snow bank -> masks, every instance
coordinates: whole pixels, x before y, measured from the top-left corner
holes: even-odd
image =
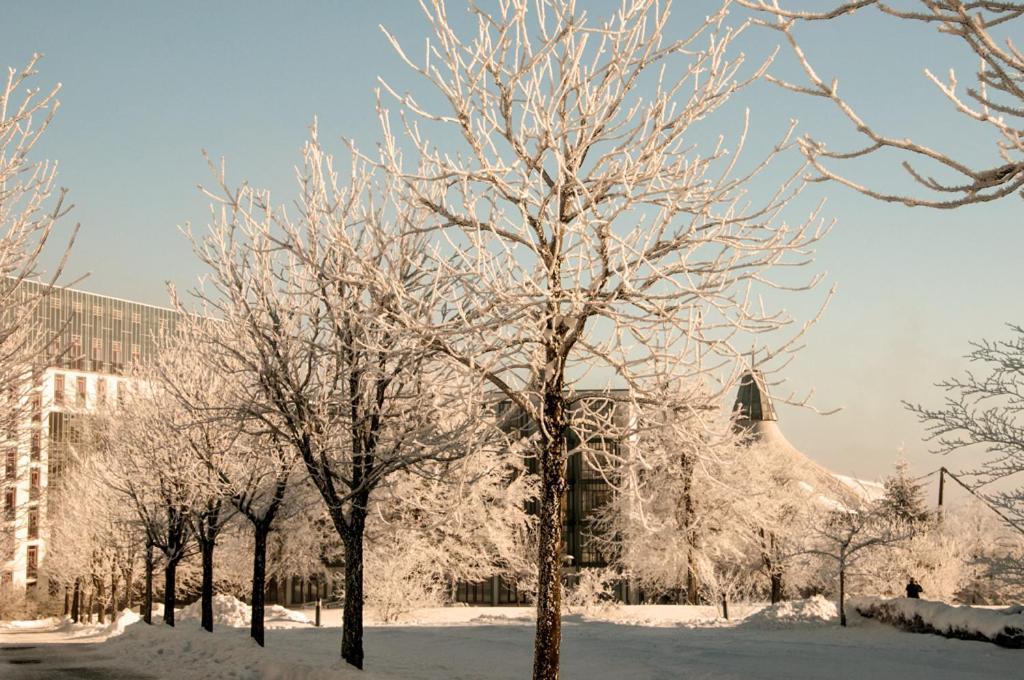
[[[743,623],[744,627],[763,628],[787,627],[797,625],[817,625],[834,622],[838,619],[838,610],[836,604],[819,595],[816,595],[807,600],[785,601],[764,608],[748,616]]]
[[[214,624],[232,627],[248,627],[251,622],[251,607],[242,601],[232,596],[223,594],[216,594],[213,598],[213,604]],[[288,623],[309,624],[310,620],[302,613],[284,608],[278,605],[270,605],[265,608],[264,617],[265,624],[275,624]],[[201,620],[201,601],[196,601],[180,610],[177,616],[178,620]]]
[[[849,603],[861,614],[912,632],[925,632],[964,639],[983,640],[1007,647],[1024,648],[1024,607],[1017,605],[1003,609],[997,609],[949,605],[945,603],[906,598],[885,599],[874,597],[854,597]]]

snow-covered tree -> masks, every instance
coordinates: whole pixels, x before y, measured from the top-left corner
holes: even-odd
[[[944,454],[959,452],[982,452],[989,457],[963,475],[972,481],[972,491],[994,506],[1009,526],[1024,533],[1024,485],[1019,485],[1019,476],[1024,470],[1024,326],[1009,325],[1013,338],[995,341],[983,340],[972,344],[974,349],[966,358],[972,363],[980,365],[987,375],[969,372],[960,378],[952,378],[937,384],[947,395],[942,407],[932,410],[916,404],[905,404],[926,428],[926,440],[934,443],[934,452]],[[994,483],[1005,481],[1019,486],[1003,491],[987,491]]]
[[[29,393],[32,389],[39,356],[50,340],[33,334],[30,319],[50,289],[34,282],[43,275],[40,259],[54,235],[58,222],[71,208],[65,201],[66,189],[56,187],[57,163],[33,158],[33,150],[54,118],[59,107],[57,96],[60,84],[45,91],[32,85],[41,55],[35,54],[22,69],[7,68],[6,79],[0,79],[0,385],[0,437],[18,440],[17,426],[29,408]],[[63,256],[46,278],[51,285],[59,278],[71,241]],[[78,226],[71,233],[72,242]]]
[[[903,459],[896,463],[896,473],[884,480],[884,494],[882,501],[884,511],[888,513],[895,519],[911,525],[916,525],[926,522],[930,517],[930,513],[927,508],[922,484],[911,477],[909,473],[909,463]]]
[[[836,598],[842,626],[846,626],[845,602],[848,574],[864,563],[870,555],[894,549],[912,536],[913,532],[909,526],[889,517],[880,503],[872,502],[857,508],[849,508],[840,506],[822,508],[807,515],[808,524],[801,533],[800,540],[792,556],[811,556],[821,559],[824,563],[834,567],[837,584]]]
[[[749,334],[784,327],[789,317],[751,304],[754,286],[771,285],[771,267],[807,261],[808,248],[821,236],[816,214],[794,226],[779,218],[786,204],[802,187],[802,171],[785,177],[776,191],[751,202],[751,184],[790,143],[788,130],[767,157],[747,164],[742,160],[746,127],[729,146],[708,119],[741,87],[764,76],[768,63],[757,64],[744,76],[742,56],[730,58],[731,43],[742,29],[727,26],[728,3],[679,40],[665,34],[671,3],[654,0],[627,0],[607,19],[594,18],[573,0],[512,0],[495,5],[468,4],[474,26],[464,33],[449,18],[446,2],[422,2],[431,35],[421,63],[388,34],[400,57],[427,83],[425,95],[404,94],[406,86],[386,85],[402,114],[397,124],[381,103],[381,165],[404,183],[409,203],[426,213],[436,248],[437,310],[426,326],[420,317],[402,320],[451,360],[485,378],[529,420],[539,435],[534,455],[541,480],[538,520],[538,583],[534,678],[556,678],[560,648],[562,508],[570,432],[609,426],[603,396],[583,389],[611,383],[635,402],[673,382],[708,374],[749,350]],[[570,421],[573,409],[591,413],[591,422],[580,427]],[[732,345],[742,335],[742,350]]]
[[[220,323],[205,325],[204,343],[215,369],[246,390],[243,418],[254,420],[296,454],[321,497],[344,548],[345,574],[342,656],[347,663],[362,668],[364,539],[373,493],[395,474],[418,466],[458,459],[474,448],[478,432],[492,430],[480,386],[457,374],[450,365],[436,360],[436,351],[419,336],[396,326],[395,317],[423,319],[433,312],[433,290],[422,269],[424,239],[416,233],[415,215],[382,183],[356,163],[346,184],[341,183],[330,156],[321,149],[314,130],[299,171],[298,218],[271,203],[269,193],[247,185],[235,190],[228,186],[222,168],[215,170],[218,189],[208,193],[215,203],[208,235],[193,237],[197,255],[210,272],[197,294]]]
[[[792,48],[809,82],[805,84],[776,81],[787,89],[828,100],[864,139],[863,147],[838,150],[829,148],[823,140],[805,137],[800,144],[820,178],[834,180],[876,199],[908,205],[948,208],[1024,195],[1024,64],[1024,55],[1014,41],[1014,30],[1020,31],[1024,22],[1024,3],[962,0],[918,0],[914,2],[895,3],[878,0],[854,0],[806,9],[782,6],[779,0],[738,0],[741,4],[773,16],[762,24],[780,31]],[[924,73],[963,120],[964,129],[972,125],[991,133],[993,140],[986,159],[977,165],[974,159],[942,151],[908,137],[882,134],[850,101],[839,94],[838,79],[819,74],[797,40],[794,30],[799,24],[826,21],[841,21],[853,14],[872,10],[901,23],[908,33],[916,26],[958,39],[968,58],[979,64],[971,85],[960,91],[960,83],[952,67],[945,79],[927,69]],[[856,180],[836,166],[855,158],[893,153],[904,158],[902,166],[923,193],[904,193],[863,180]]]
[[[100,466],[104,481],[128,504],[146,538],[146,592],[143,613],[147,622],[151,620],[153,556],[154,547],[161,552],[164,560],[164,622],[173,627],[176,600],[177,568],[190,550],[190,519],[196,479],[201,477],[202,471],[185,453],[187,448],[168,416],[176,406],[171,396],[153,379],[137,381],[129,387],[123,382],[120,403],[106,419]]]

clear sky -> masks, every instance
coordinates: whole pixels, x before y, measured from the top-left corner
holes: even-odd
[[[83,289],[159,304],[166,302],[165,281],[188,287],[200,271],[178,226],[206,224],[206,204],[196,187],[210,179],[200,149],[227,158],[230,175],[274,188],[280,199],[288,196],[299,151],[314,114],[320,118],[321,139],[340,153],[343,134],[369,148],[377,137],[372,94],[379,74],[403,91],[419,84],[393,54],[377,27],[383,23],[417,54],[427,31],[415,0],[252,2],[178,2],[8,0],[1,10],[0,66],[22,66],[34,51],[44,53],[38,85],[63,83],[60,114],[39,148],[40,155],[61,161],[61,184],[69,188],[82,231],[70,264],[70,276],[90,273]],[[780,407],[781,426],[797,447],[838,472],[873,478],[888,473],[901,445],[914,470],[923,474],[944,462],[953,469],[970,465],[966,457],[943,461],[927,453],[918,424],[899,405],[902,399],[938,403],[932,382],[963,369],[969,339],[1006,336],[1004,322],[1022,320],[1024,204],[1019,198],[947,213],[874,203],[838,186],[825,186],[810,197],[828,196],[827,212],[838,226],[818,249],[815,267],[839,288],[836,297],[785,374],[787,384],[776,392],[815,390],[814,403],[823,409],[844,408],[828,418],[800,409]],[[941,74],[954,65],[966,83],[971,64],[955,41],[871,13],[832,25],[817,25],[801,31],[807,51],[822,75],[839,77],[843,93],[884,133],[914,137],[974,160],[987,158],[986,140],[951,112],[921,73],[926,66]],[[837,145],[851,139],[848,126],[820,104],[763,84],[737,103],[751,107],[755,143],[770,144],[791,118]],[[677,1],[671,27],[681,35],[715,3]],[[752,58],[771,49],[777,38],[771,31],[751,30],[741,44]],[[779,299],[798,319],[809,316],[821,295]],[[877,181],[900,181],[892,163],[872,162],[859,169]],[[783,49],[775,71],[794,75],[789,55]],[[735,130],[736,112],[722,114],[723,133]],[[597,15],[614,2],[580,2]],[[449,14],[461,17],[462,2],[450,0]]]

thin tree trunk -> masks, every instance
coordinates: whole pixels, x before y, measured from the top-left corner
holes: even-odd
[[[68,586],[65,586],[64,599],[64,603],[63,616],[66,617],[70,614],[70,590]]]
[[[254,544],[251,607],[251,616],[250,635],[260,646],[264,646],[265,583],[266,575],[266,558],[268,527],[261,522],[256,522],[254,526]]]
[[[96,576],[95,580],[96,600],[98,621],[101,625],[106,622],[106,603],[104,595],[104,584],[102,578]]]
[[[845,604],[845,565],[841,565],[839,573],[839,603],[840,623],[844,628],[847,624],[847,621],[844,604]]]
[[[112,568],[110,576],[110,585],[111,585],[109,602],[110,604],[110,610],[111,621],[116,620],[118,611],[118,592],[119,580],[116,568]]]
[[[153,585],[154,557],[152,543],[147,543],[145,557],[145,591],[142,606],[142,612],[143,620],[148,624],[152,625]]]
[[[723,618],[729,621],[728,598],[724,592],[722,595],[722,600]]]
[[[72,605],[71,608],[71,618],[74,623],[78,623],[80,620],[80,604],[81,596],[80,579],[76,577],[74,584]]]
[[[213,632],[213,561],[215,544],[214,540],[210,539],[202,544],[201,548],[202,558],[201,614],[201,627],[208,632]]]
[[[562,514],[566,458],[564,411],[560,391],[546,396],[544,429],[548,433],[541,459],[541,483],[539,515],[537,605],[533,676],[534,680],[557,680],[559,676],[561,617]]]
[[[93,611],[95,595],[95,589],[90,587],[88,600],[87,611],[88,623],[93,623]]]
[[[173,627],[175,624],[174,611],[176,603],[176,575],[177,559],[169,559],[165,568],[164,607],[164,612],[163,619],[166,625]]]
[[[341,656],[349,664],[359,669],[363,668],[364,655],[363,644],[363,606],[364,602],[363,577],[363,543],[366,513],[366,503],[369,498],[361,497],[353,503],[350,524],[343,538],[345,553],[345,592],[343,614],[343,630],[341,650]]]

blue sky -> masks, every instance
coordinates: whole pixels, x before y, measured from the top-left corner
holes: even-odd
[[[40,155],[61,161],[61,185],[68,186],[82,230],[69,267],[72,276],[91,272],[82,288],[157,304],[166,302],[165,280],[187,287],[200,271],[178,225],[206,223],[206,203],[196,187],[210,178],[200,151],[227,158],[230,176],[272,187],[282,199],[291,188],[293,166],[313,115],[319,116],[321,139],[340,153],[343,134],[368,148],[377,138],[373,91],[379,74],[401,90],[417,88],[418,82],[396,57],[377,28],[382,23],[419,54],[427,29],[414,0],[370,2],[59,2],[5,2],[0,66],[22,66],[34,51],[44,53],[38,85],[63,82],[61,113],[39,148]],[[815,266],[839,292],[787,372],[784,392],[815,390],[816,405],[844,410],[826,418],[801,409],[781,407],[781,427],[798,447],[838,472],[874,477],[888,472],[900,446],[916,471],[927,472],[944,462],[953,469],[970,464],[966,457],[944,461],[928,454],[919,427],[900,405],[902,399],[935,403],[939,396],[930,383],[963,369],[969,339],[1005,335],[1004,322],[1020,321],[1024,232],[1024,203],[1018,198],[948,213],[874,203],[838,186],[815,187],[809,198],[828,197],[825,213],[838,221],[835,230],[818,248]],[[801,31],[806,50],[822,74],[839,77],[843,93],[885,133],[915,137],[972,160],[987,158],[987,139],[951,113],[920,71],[927,66],[940,73],[955,65],[965,81],[971,64],[953,40],[869,14],[834,24],[813,26]],[[849,129],[829,107],[759,84],[736,103],[752,109],[754,146],[770,144],[790,120],[838,145],[851,139]],[[682,34],[715,3],[677,1],[671,26]],[[740,46],[753,58],[770,50],[778,38],[770,31],[750,30]],[[878,159],[857,169],[876,181],[901,182],[895,164]],[[821,295],[777,300],[799,318],[810,315]],[[738,108],[721,116],[723,132],[734,131]],[[784,49],[775,69],[779,74],[795,74]],[[597,15],[613,3],[600,1],[580,3]],[[451,1],[449,14],[460,17],[461,2]]]

